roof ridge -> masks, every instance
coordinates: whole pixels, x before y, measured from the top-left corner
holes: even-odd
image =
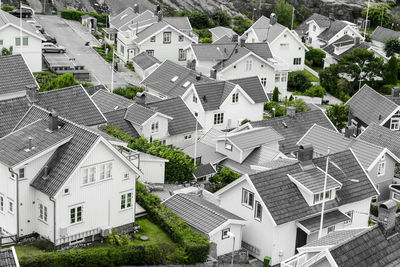
[[[57,92],[71,90],[73,88],[82,88],[84,90],[83,86],[80,84],[76,84],[78,85],[74,85],[66,87],[60,88],[44,91],[38,91],[38,94],[42,94],[55,93]],[[101,90],[103,90],[102,88]]]
[[[367,228],[364,230],[357,233],[352,237],[343,242],[333,246],[330,249],[329,247],[329,251],[333,250],[341,246],[346,243],[348,243],[358,238],[368,232],[374,230],[374,229],[379,227],[379,224],[376,224],[372,226]],[[347,229],[350,230],[355,230],[353,229]]]
[[[230,219],[225,216],[219,213],[204,205],[199,202],[195,201],[185,196],[187,194],[181,193],[179,193],[177,194],[184,198],[195,204],[197,204],[207,210],[225,219],[226,220]],[[218,207],[218,206],[210,202],[210,204],[212,204]],[[204,199],[203,199],[204,201],[208,201]],[[191,194],[195,196],[197,195]],[[201,199],[203,198],[199,197]]]
[[[11,132],[0,138],[0,141],[12,135],[17,132],[18,132],[23,129],[27,128],[27,127],[37,123],[38,122],[44,120],[42,119],[38,119],[34,121],[16,130],[12,129],[15,130]]]

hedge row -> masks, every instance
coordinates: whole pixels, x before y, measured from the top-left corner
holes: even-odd
[[[136,200],[147,212],[149,217],[153,222],[161,227],[165,231],[166,231],[173,241],[177,243],[183,247],[186,253],[188,264],[194,264],[199,262],[203,262],[206,260],[210,250],[210,244],[207,238],[196,232],[184,221],[163,205],[158,197],[151,193],[149,193],[145,186],[138,182],[136,189]]]
[[[51,267],[55,266],[60,267],[82,266],[89,267],[101,267],[131,265],[143,265],[166,264],[166,254],[160,246],[149,245],[147,246],[137,246],[101,247],[95,247],[57,252],[51,252],[29,256],[23,256],[19,258],[20,267]]]
[[[66,9],[61,11],[61,17],[65,19],[72,20],[80,21],[81,23],[81,17],[84,15],[90,15],[96,18],[99,23],[101,23],[105,24],[107,21],[107,14],[100,14],[93,12],[85,12],[81,11],[73,10]]]

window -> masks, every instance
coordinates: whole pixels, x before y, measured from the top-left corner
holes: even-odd
[[[242,204],[252,209],[254,204],[254,194],[251,192],[245,189],[242,189]]]
[[[223,123],[224,119],[224,113],[216,113],[218,114],[214,114],[214,125],[221,124]]]
[[[8,211],[13,214],[14,212],[14,202],[13,201],[9,199],[8,203],[9,201],[9,206]]]
[[[314,194],[314,204],[315,204],[319,203],[323,201],[323,192],[316,194]],[[325,201],[327,201],[331,199],[332,195],[332,194],[331,190],[327,191],[326,192],[325,197]]]
[[[183,49],[179,49],[179,53],[178,58],[179,61],[185,61],[186,59],[186,51]]]
[[[146,50],[146,53],[151,56],[154,56],[154,50]]]
[[[231,143],[227,141],[225,143],[225,149],[231,151],[232,151],[232,147],[233,148]]]
[[[282,48],[288,48],[289,47],[289,43],[281,43],[280,46]]]
[[[280,81],[280,73],[275,73],[275,83],[279,83]]]
[[[398,202],[400,202],[400,194],[395,192],[393,192],[393,197],[392,198]],[[0,198],[0,211],[2,211],[1,206],[1,195]]]
[[[301,65],[301,58],[294,58],[293,64],[296,65]]]
[[[0,45],[3,46],[3,40],[0,40]]]
[[[86,168],[82,170],[82,182],[83,184],[87,184],[88,182],[88,172],[89,172],[87,168]]]
[[[25,177],[25,168],[21,168],[21,170],[20,168],[18,172],[19,174],[19,179],[24,179]]]
[[[82,221],[82,216],[83,208],[82,206],[78,206],[70,209],[70,224],[78,223]]]
[[[120,51],[123,56],[124,54],[124,46],[122,45],[120,45]]]
[[[239,93],[234,93],[232,96],[232,103],[237,103],[239,99]]]
[[[4,212],[4,196],[0,195],[0,212]]]
[[[40,203],[39,206],[39,219],[43,221],[47,222],[48,217],[47,214],[47,207]]]
[[[123,193],[125,194],[121,194],[121,210],[123,210],[131,207],[132,205],[132,193]]]
[[[400,118],[391,118],[390,129],[393,130],[400,130]]]
[[[287,82],[288,73],[282,73],[281,76],[281,82]]]
[[[91,183],[95,182],[96,171],[96,167],[90,167],[89,170],[89,183]]]
[[[152,133],[157,133],[159,130],[159,123],[157,122],[153,123],[152,122],[151,129]]]
[[[228,232],[229,233],[230,232],[230,228],[226,228],[228,229],[223,229],[222,232],[222,239],[226,239],[229,238]]]
[[[192,138],[192,136],[190,135],[186,135],[185,137],[184,135],[184,140],[188,140]]]
[[[16,38],[15,39],[15,45],[17,46],[21,46],[21,41],[19,37],[18,37]]]
[[[23,37],[23,46],[28,46],[28,37]]]
[[[267,83],[267,78],[266,77],[262,77],[261,80],[262,85],[265,87]]]
[[[197,103],[198,100],[196,96],[193,94],[193,102],[196,103]]]
[[[350,216],[349,220],[345,221],[344,224],[347,225],[351,224],[353,219],[353,210],[351,211],[349,211],[345,213],[349,218]]]
[[[252,69],[252,60],[246,60],[246,71],[251,71]]]
[[[69,195],[70,191],[71,190],[67,187],[65,188],[64,189],[64,195]]]
[[[313,25],[313,30],[315,33],[316,29],[316,25]]]
[[[171,43],[171,32],[164,32],[163,35],[163,43]]]
[[[184,36],[183,35],[179,35],[178,40],[179,42],[183,42],[184,40]]]
[[[156,36],[152,36],[150,39],[150,42],[156,42]]]
[[[287,38],[287,34],[284,34],[284,38]]]
[[[378,165],[377,175],[380,176],[385,174],[385,161],[381,161],[383,162],[379,162]]]
[[[335,225],[328,227],[327,232],[328,234],[335,231]]]
[[[262,206],[260,202],[256,201],[255,202],[255,209],[254,218],[257,220],[261,221],[262,219]]]
[[[99,167],[99,180],[104,180],[105,178],[105,168],[106,168],[105,164],[101,164]]]
[[[195,160],[196,162],[196,164],[201,164],[201,156],[195,158],[197,159]]]

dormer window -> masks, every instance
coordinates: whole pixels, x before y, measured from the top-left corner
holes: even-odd
[[[323,195],[324,195],[322,191],[321,193],[315,194],[314,195],[314,204],[317,204],[322,202],[323,200]],[[329,190],[327,191],[326,192],[325,197],[325,201],[331,200],[332,196],[333,196],[332,191],[333,190]]]
[[[231,143],[227,141],[225,143],[225,149],[231,151],[232,151],[232,147],[233,148]]]
[[[315,33],[316,29],[316,25],[313,25],[313,30]]]
[[[159,130],[159,123],[158,122],[154,122],[153,124],[152,122],[151,129],[152,133],[157,133]]]
[[[381,158],[379,163],[378,164],[377,175],[380,176],[384,175],[385,173],[385,156],[384,154]]]
[[[234,93],[232,96],[232,103],[237,103],[239,99],[239,93]]]
[[[396,118],[391,118],[390,129],[393,130],[400,130],[400,118],[398,117]]]

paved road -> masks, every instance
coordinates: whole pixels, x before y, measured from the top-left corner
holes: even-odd
[[[84,44],[89,41],[91,46],[99,46],[100,44],[96,38],[92,35],[78,22],[63,19],[57,16],[47,15],[39,15],[35,17],[39,23],[45,28],[45,31],[56,38],[59,44],[66,47],[68,55],[82,65],[91,72],[92,80],[93,84],[103,84],[110,88],[111,82],[111,65],[104,60],[99,54],[90,47]],[[114,88],[125,85],[129,83],[136,84],[138,83],[138,78],[134,73],[130,72],[120,73],[122,72],[114,72]]]

